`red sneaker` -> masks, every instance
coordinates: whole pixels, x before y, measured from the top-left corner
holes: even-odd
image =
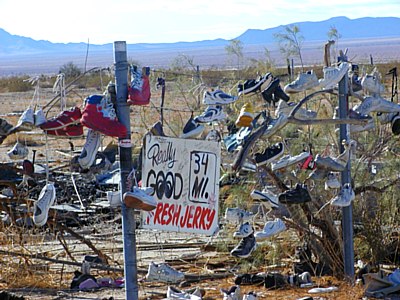
[[[92,95],[87,97],[85,101],[85,106],[82,114],[81,123],[85,126],[101,133],[105,135],[110,136],[122,138],[127,136],[127,130],[125,126],[118,121],[113,104],[105,96],[101,95]]]
[[[48,120],[44,123],[40,125],[40,128],[44,130],[57,130],[73,124],[79,123],[80,121],[81,116],[82,116],[80,108],[76,107],[75,107],[68,110],[62,112],[57,116],[53,118]]]
[[[70,125],[60,129],[54,130],[45,130],[46,133],[51,136],[57,137],[61,137],[76,138],[83,137],[83,126],[81,123],[77,123],[77,124]]]
[[[311,154],[310,154],[301,165],[301,169],[308,170],[314,170],[316,168],[313,155]]]
[[[148,105],[150,102],[151,93],[150,90],[149,75],[148,77],[149,71],[149,67],[144,67],[141,72],[136,70],[134,67],[131,67],[131,85],[128,89],[128,98],[127,102],[132,105]]]

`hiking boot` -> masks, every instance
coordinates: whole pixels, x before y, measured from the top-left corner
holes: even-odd
[[[75,124],[80,122],[82,115],[80,108],[76,107],[74,107],[70,109],[62,112],[57,116],[48,120],[44,123],[39,126],[43,130],[54,130],[61,129],[67,126]]]
[[[348,71],[350,67],[350,64],[346,62],[342,62],[338,67],[333,67],[329,66],[323,68],[324,77],[323,79],[319,79],[319,84],[322,89],[331,89],[335,87],[345,75],[347,75]]]
[[[195,138],[199,136],[204,131],[205,127],[202,125],[194,121],[193,117],[190,117],[183,129],[183,133],[180,136],[180,138],[184,138],[186,139],[191,138]]]
[[[10,133],[14,128],[8,121],[2,118],[0,118],[0,136],[8,136]]]
[[[26,158],[28,156],[29,150],[26,146],[19,142],[15,143],[17,144],[14,144],[13,148],[7,152],[7,156],[8,155],[10,159],[17,160]]]
[[[56,191],[54,185],[54,183],[50,182],[48,182],[43,188],[40,193],[38,199],[34,204],[33,222],[34,222],[36,226],[44,226],[46,223],[48,218],[48,214],[50,207],[54,204],[56,197]]]
[[[221,288],[220,290],[223,295],[223,300],[242,300],[242,296],[241,294],[240,287],[238,286],[233,286],[228,290]]]
[[[150,102],[151,93],[150,88],[149,75],[148,77],[150,71],[149,67],[144,67],[140,73],[135,66],[130,66],[131,82],[128,88],[128,96],[127,103],[131,105],[148,105]]]
[[[300,73],[296,79],[290,83],[285,86],[284,87],[284,91],[287,93],[297,93],[302,92],[316,87],[320,84],[317,77],[313,70],[311,70],[304,73]]]
[[[249,235],[254,233],[254,229],[253,228],[250,224],[249,222],[246,222],[241,224],[238,230],[233,233],[233,237],[238,238],[244,238],[249,236]]]
[[[250,102],[246,102],[242,107],[239,115],[235,123],[237,127],[250,127],[252,124],[253,119],[254,121],[254,112],[252,104]]]
[[[146,281],[153,281],[169,283],[178,283],[184,280],[185,279],[185,275],[181,272],[176,270],[167,264],[165,263],[156,264],[152,261],[149,265],[147,274],[146,275]]]
[[[207,106],[206,110],[200,115],[195,117],[194,120],[198,123],[210,123],[216,121],[222,120],[226,118],[226,116],[221,106],[219,105],[215,105],[217,106]]]
[[[203,104],[210,105],[223,105],[232,103],[239,99],[238,98],[238,97],[230,95],[227,94],[220,90],[217,90],[213,91],[205,91],[203,95]]]
[[[241,258],[246,258],[250,256],[252,252],[256,249],[257,246],[256,241],[254,234],[250,234],[250,235],[242,239],[239,243],[230,253],[233,256]]]
[[[98,149],[100,147],[101,141],[101,134],[95,130],[89,129],[88,130],[85,144],[78,159],[78,162],[82,169],[88,169],[92,165],[95,160]]]
[[[277,208],[279,207],[279,203],[277,195],[264,188],[262,191],[254,190],[252,191],[250,195],[252,199],[262,201],[262,204],[269,208]]]
[[[295,188],[286,191],[282,193],[278,196],[278,198],[281,203],[288,204],[299,204],[308,202],[312,200],[308,190],[307,185],[303,184],[297,183],[295,187]]]
[[[46,133],[50,136],[52,136],[62,138],[78,138],[83,137],[84,133],[83,129],[83,125],[80,123],[75,123],[77,124],[69,125],[60,129],[54,130],[45,130]]]
[[[286,155],[279,159],[278,161],[271,163],[271,170],[274,171],[289,167],[290,166],[294,165],[303,161],[304,160],[309,157],[310,153],[305,151],[304,151],[299,154],[295,156]]]
[[[128,192],[124,193],[123,198],[124,204],[125,202],[126,207],[135,209],[140,210],[150,211],[156,208],[157,204],[157,202],[154,198],[154,197],[148,194],[143,190],[138,187],[133,187],[133,190]]]
[[[349,206],[354,199],[355,198],[355,194],[354,191],[349,183],[345,183],[342,188],[338,195],[331,200],[331,204],[332,206],[345,207]]]
[[[267,221],[264,226],[262,231],[256,231],[255,236],[256,240],[258,240],[265,239],[278,234],[286,230],[286,227],[283,221],[279,218],[276,218],[272,221]]]
[[[254,156],[255,161],[257,166],[261,166],[266,164],[277,159],[283,155],[284,151],[284,144],[281,142],[277,143],[272,146],[265,149],[263,153],[256,153]]]
[[[81,123],[85,126],[95,131],[103,133],[104,135],[116,137],[123,138],[127,136],[127,128],[123,124],[118,121],[113,105],[108,96],[100,95],[92,95],[87,97],[85,101],[85,106],[82,115],[81,119]]]

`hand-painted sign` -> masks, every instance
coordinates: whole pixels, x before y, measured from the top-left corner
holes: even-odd
[[[153,197],[159,202],[155,210],[148,212],[144,210],[141,214],[143,228],[182,232],[191,232],[212,235],[218,227],[218,204],[219,190],[220,142],[189,139],[181,139],[148,135],[145,139],[145,143],[142,160],[142,186],[153,187],[154,191]]]

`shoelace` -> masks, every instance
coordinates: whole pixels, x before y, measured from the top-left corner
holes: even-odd
[[[132,68],[131,70],[131,87],[138,90],[142,90],[143,84],[143,82],[142,77],[140,72],[134,71]]]
[[[103,116],[108,118],[112,120],[116,120],[117,117],[116,114],[113,104],[110,100],[110,99],[107,95],[103,97],[102,104],[103,110],[102,108]]]

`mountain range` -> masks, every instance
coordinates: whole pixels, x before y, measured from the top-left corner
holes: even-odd
[[[386,45],[396,45],[400,37],[400,18],[392,17],[369,17],[354,19],[341,16],[318,22],[299,22],[266,29],[249,29],[235,38],[244,44],[244,54],[261,54],[263,47],[273,51],[277,51],[277,41],[274,34],[284,31],[285,27],[295,25],[300,29],[300,33],[304,38],[304,45],[316,45],[320,48],[328,38],[328,32],[334,27],[340,35],[340,41],[366,45],[370,40],[373,44],[382,43]],[[51,73],[49,65],[57,63],[58,67],[65,63],[65,59],[70,58],[68,61],[78,60],[83,61],[88,45],[84,43],[54,43],[43,40],[35,40],[31,38],[11,34],[0,28],[0,64],[7,62],[3,67],[8,70],[0,70],[0,76],[9,73],[20,72],[12,65],[18,65],[18,62],[35,61],[39,62],[45,55],[48,59],[48,68]],[[165,64],[180,53],[187,53],[205,62],[215,61],[207,65],[214,65],[218,61],[215,57],[226,55],[224,48],[231,41],[223,39],[215,39],[192,42],[160,43],[147,43],[127,44],[127,53],[134,56],[136,60],[143,60],[146,64],[161,65]],[[89,56],[93,64],[105,64],[112,63],[113,53],[113,43],[99,45],[89,45]],[[44,66],[41,61],[37,68],[42,70]],[[208,52],[208,60],[206,57]]]

